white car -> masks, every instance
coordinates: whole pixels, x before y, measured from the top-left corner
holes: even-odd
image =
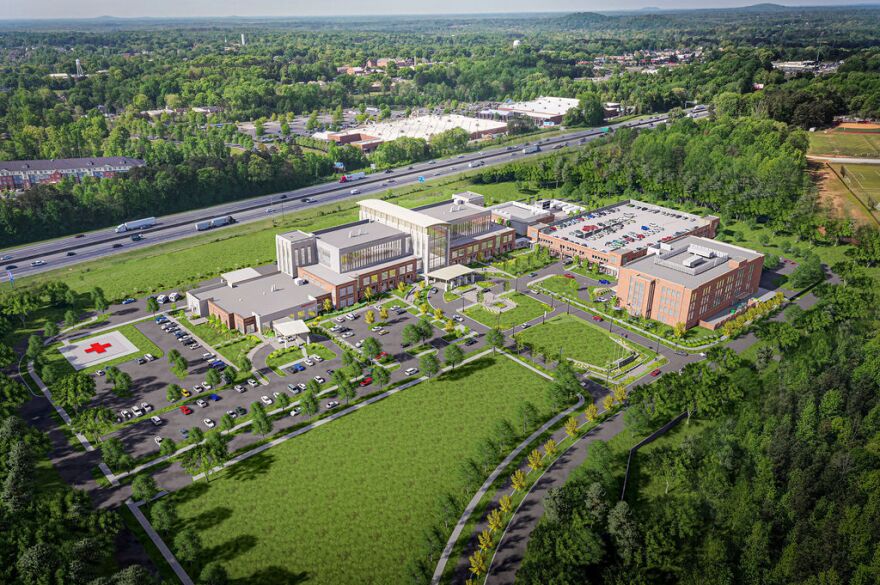
[[[154,437],[154,441],[157,445],[161,445],[163,438],[159,436],[155,436],[157,437]]]
[[[258,383],[255,379],[251,378],[250,377],[247,381],[248,385],[250,385],[251,387],[255,387],[259,384]]]
[[[351,189],[350,192],[351,195],[355,195],[360,194],[360,190],[356,188],[355,189]]]
[[[345,315],[345,319],[352,321],[356,319],[357,317],[358,316],[352,313],[349,313]]]
[[[239,393],[241,393],[245,392],[245,388],[242,386],[238,384],[237,383],[234,387],[234,390]]]
[[[268,406],[269,405],[273,404],[273,400],[267,396],[263,395],[260,399],[262,403]]]
[[[139,416],[143,415],[143,410],[142,412],[141,408],[136,405],[131,408],[132,413],[135,417],[139,417]]]
[[[203,422],[207,428],[214,428],[215,424],[213,420],[209,418],[205,418],[204,420],[203,418]]]
[[[317,383],[321,384],[325,383],[325,379],[323,377],[319,376],[316,375],[315,377],[314,375],[314,379]]]
[[[372,332],[377,332],[381,330],[382,328],[382,326],[376,325],[378,326],[373,326],[371,329]]]
[[[301,407],[295,407],[290,411],[290,416],[294,417],[299,415],[302,411]]]
[[[162,422],[161,418],[157,416],[152,416],[150,420],[156,426],[161,426]]]
[[[273,394],[274,398],[277,399],[282,395],[282,393],[278,391],[274,391]]]
[[[334,400],[333,401],[329,401],[326,406],[327,409],[333,408],[339,405],[339,402]]]
[[[205,361],[213,360],[213,359],[215,356],[215,354],[211,353],[204,353],[203,352],[202,357]]]
[[[340,316],[337,317],[333,320],[338,323],[343,323],[346,317]]]
[[[364,340],[359,340],[354,344],[356,348],[361,348],[364,342]]]
[[[203,408],[208,406],[208,404],[205,400],[201,399],[196,400],[196,402],[198,406]]]
[[[302,363],[305,365],[310,367],[315,365],[315,362],[308,358],[307,358],[302,361]]]
[[[202,388],[206,391],[208,391],[212,389],[213,387],[212,385],[206,382],[202,384]]]
[[[152,405],[146,402],[142,402],[140,406],[144,411],[145,412],[149,412],[153,410],[153,409]]]
[[[144,359],[145,359],[148,361],[155,361],[157,358],[153,355],[149,353],[148,353],[144,355]]]
[[[202,393],[203,389],[202,385],[198,385],[198,384],[192,388],[192,392],[196,394]]]
[[[349,338],[353,336],[354,336],[354,332],[350,331],[347,332],[342,334],[341,337],[344,338]]]
[[[310,356],[310,359],[317,363],[323,362],[324,360],[323,358],[317,355],[314,355]]]
[[[419,372],[418,368],[412,367],[414,368],[409,368],[404,371],[405,375],[410,376],[417,374]]]

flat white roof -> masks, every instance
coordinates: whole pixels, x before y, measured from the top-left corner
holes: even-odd
[[[378,139],[382,141],[390,141],[401,137],[420,138],[428,140],[435,135],[456,128],[462,128],[470,134],[491,131],[502,131],[506,129],[506,122],[468,117],[457,114],[446,114],[444,115],[429,115],[376,123],[346,130],[333,134],[343,135],[360,134]]]
[[[392,216],[419,227],[426,228],[438,225],[445,225],[445,222],[423,213],[402,207],[382,200],[374,199],[365,199],[358,202],[361,207],[367,209]]]
[[[297,319],[293,319],[288,317],[273,322],[273,329],[280,335],[288,336],[297,335],[308,335],[310,330],[303,320]]]
[[[425,276],[439,280],[446,281],[459,277],[473,273],[475,271],[465,265],[459,264],[453,264],[428,273]]]
[[[498,109],[516,112],[541,117],[557,116],[566,114],[569,110],[579,105],[579,100],[575,98],[568,98],[543,96],[534,100],[521,102],[506,103],[498,106]]]
[[[221,278],[230,286],[235,286],[237,283],[261,277],[261,273],[252,267],[244,268],[221,274]]]

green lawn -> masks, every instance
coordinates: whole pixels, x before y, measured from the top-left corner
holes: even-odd
[[[241,333],[236,330],[230,330],[220,326],[215,327],[205,322],[195,325],[180,312],[174,315],[180,324],[198,337],[207,344],[213,346],[220,343],[228,342],[241,337]]]
[[[112,366],[117,366],[134,358],[149,353],[160,359],[164,354],[160,348],[135,327],[136,323],[131,323],[113,330],[121,333],[137,347],[137,351],[81,370],[88,374]],[[42,375],[42,368],[52,363],[61,376],[75,372],[74,368],[62,354],[57,351],[61,344],[57,343],[46,348],[38,369]],[[78,342],[109,333],[105,331],[76,340]]]
[[[503,271],[518,276],[532,272],[558,261],[558,259],[551,256],[547,253],[538,253],[538,251],[527,251],[525,252],[511,252],[506,258],[497,260],[492,262],[490,266]]]
[[[260,339],[254,336],[249,335],[221,347],[216,347],[217,352],[233,363],[237,363],[240,358],[247,355],[250,350],[260,344]]]
[[[567,297],[584,302],[584,298],[578,295],[578,290],[579,284],[577,280],[558,275],[554,275],[540,281],[537,285],[551,292]]]
[[[608,333],[600,327],[570,315],[557,315],[545,323],[534,326],[517,334],[520,339],[531,344],[535,351],[547,350],[556,353],[561,351],[564,356],[600,367],[604,367],[614,360],[624,355],[621,346],[611,340]]]
[[[503,329],[512,327],[541,316],[546,311],[551,310],[549,306],[526,295],[519,293],[512,293],[506,296],[518,305],[513,309],[497,314],[493,313],[478,305],[465,309],[465,314],[477,321],[489,327],[499,326]]]
[[[438,504],[443,494],[460,490],[458,468],[464,458],[476,453],[478,443],[502,417],[517,423],[517,406],[528,399],[540,409],[543,419],[550,415],[545,391],[546,381],[500,355],[457,368],[451,376],[427,382],[273,448],[229,469],[208,484],[202,481],[173,494],[182,523],[199,531],[205,547],[204,559],[222,562],[235,582],[262,585],[308,581],[313,584],[374,583],[408,583],[407,566],[420,552],[424,532],[439,523]]]
[[[810,154],[838,156],[846,156],[868,158],[875,158],[880,156],[880,132],[870,133],[863,133],[845,132],[838,130],[815,132],[809,134],[810,146]]]

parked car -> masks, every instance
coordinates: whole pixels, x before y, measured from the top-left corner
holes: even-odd
[[[532,278],[536,277],[537,275],[537,273],[535,272],[530,272],[528,276]]]
[[[245,408],[240,406],[235,407],[235,412],[240,416],[244,416],[247,412]]]
[[[214,393],[213,393],[208,396],[208,397],[210,400],[216,402],[221,400],[221,398],[218,394]]]
[[[258,384],[258,383],[255,379],[251,378],[249,378],[246,383],[252,387],[256,387]]]
[[[299,415],[301,413],[302,409],[301,407],[295,407],[290,411],[290,416],[294,417]]]
[[[289,369],[290,372],[293,373],[301,372],[306,370],[305,366],[299,363],[297,363],[292,366]]]
[[[599,284],[604,285],[609,285],[610,283],[610,281],[606,279],[600,279],[599,282]]]
[[[203,418],[203,422],[207,428],[214,428],[215,424],[213,420],[209,418],[205,418],[204,420]]]
[[[350,331],[347,331],[340,336],[343,338],[349,338],[353,336],[354,336],[354,332]]]
[[[317,375],[313,377],[315,378],[314,379],[317,383],[321,384],[325,383],[325,379],[322,377],[318,375]]]
[[[269,405],[273,404],[273,400],[267,396],[265,395],[260,397],[260,399],[262,403],[268,406]]]
[[[159,436],[155,436],[154,439],[155,444],[160,446],[163,440],[163,438]]]
[[[310,359],[317,363],[323,362],[324,360],[323,358],[317,355],[312,355],[311,354]]]
[[[661,370],[660,369],[656,369],[652,371],[651,370],[650,375],[653,377],[659,376],[661,374]]]
[[[332,400],[328,402],[326,406],[327,409],[331,409],[336,407],[339,406],[339,402],[334,400]]]
[[[193,412],[191,408],[190,407],[186,405],[182,405],[181,407],[180,405],[180,411],[185,415],[189,415]]]
[[[143,412],[140,408],[140,407],[136,405],[132,407],[131,406],[131,411],[134,417],[137,417],[142,416]]]
[[[181,395],[184,397],[188,397],[192,396],[192,394],[188,389],[182,388],[181,391]]]
[[[598,322],[602,322],[604,320],[601,316],[597,315],[593,315],[591,319]]]
[[[245,388],[242,386],[238,384],[237,383],[234,387],[234,389],[237,393],[241,393],[245,392]]]
[[[184,429],[180,429],[180,433],[184,439],[188,439],[189,435],[189,430],[185,428]]]
[[[413,368],[409,368],[404,371],[404,374],[408,376],[412,376],[418,373],[419,372],[418,368],[412,367]]]
[[[302,363],[305,365],[310,367],[315,365],[314,361],[308,358],[307,358],[302,361]]]
[[[229,410],[227,410],[226,413],[230,418],[234,419],[238,417],[238,413],[235,410],[231,409]]]
[[[157,416],[152,416],[150,419],[152,423],[156,426],[161,426],[162,422],[161,418]]]
[[[208,406],[208,404],[205,400],[201,399],[199,399],[195,402],[198,406],[203,408]]]
[[[464,342],[464,345],[467,346],[471,346],[477,343],[477,340],[473,338],[469,338],[468,340]]]
[[[287,386],[291,393],[296,394],[300,393],[300,389],[295,384],[289,383]]]
[[[369,385],[373,382],[373,378],[369,376],[368,376],[364,378],[359,382],[359,386],[364,387]]]
[[[209,360],[213,360],[213,359],[215,356],[215,354],[211,353],[203,353],[202,356],[203,359],[207,361]]]
[[[136,299],[132,298],[125,298],[121,303],[122,305],[126,305],[131,304],[136,302]]]

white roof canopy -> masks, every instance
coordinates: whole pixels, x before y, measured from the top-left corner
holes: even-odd
[[[442,281],[446,281],[473,273],[476,271],[461,264],[454,264],[425,274],[428,278]]]
[[[285,319],[276,320],[273,324],[273,328],[277,334],[287,336],[306,335],[310,334],[310,330],[303,320],[296,319],[284,318]]]

